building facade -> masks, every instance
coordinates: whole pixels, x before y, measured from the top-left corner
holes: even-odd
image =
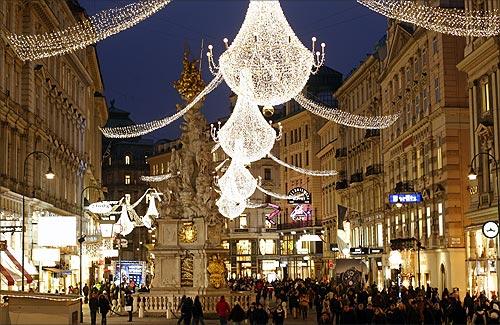
[[[405,285],[430,285],[441,291],[445,288],[457,287],[464,291],[466,287],[465,273],[453,270],[465,270],[465,243],[464,239],[465,213],[468,208],[466,175],[468,171],[469,148],[469,122],[465,74],[457,69],[456,65],[462,60],[465,43],[465,39],[437,33],[390,21],[387,39],[388,54],[384,61],[383,71],[379,79],[382,89],[382,115],[401,113],[399,120],[389,128],[382,130],[382,149],[384,172],[384,202],[387,203],[389,194],[405,192],[421,192],[424,198],[419,204],[386,205],[384,216],[384,229],[385,247],[391,250],[384,266],[388,278],[399,272]]]
[[[278,225],[281,243],[280,252],[283,277],[296,278],[320,278],[324,271],[323,249],[325,245],[320,241],[301,241],[301,236],[305,234],[314,235],[323,235],[323,220],[328,219],[323,210],[322,197],[322,180],[318,177],[306,175],[284,167],[280,166],[281,193],[286,194],[292,190],[300,188],[305,190],[310,194],[311,202],[303,204],[284,204]],[[321,161],[315,156],[321,149],[321,140],[318,132],[327,121],[303,109],[294,101],[286,102],[284,117],[280,119],[283,129],[283,137],[280,144],[279,158],[286,163],[311,170],[321,170]],[[338,72],[327,67],[322,67],[318,74],[311,76],[304,90],[305,96],[332,107],[335,103],[332,93],[341,85],[342,75]]]
[[[62,216],[79,220],[82,189],[88,185],[99,186],[101,181],[101,134],[99,129],[107,120],[106,102],[102,96],[103,88],[98,59],[94,46],[70,54],[26,62],[21,61],[2,37],[0,41],[0,221],[2,227],[22,227],[23,194],[25,198],[26,227],[25,240],[26,271],[34,273],[32,279],[26,279],[28,286],[43,292],[61,290],[71,285],[77,285],[79,269],[77,245],[66,247],[48,247],[39,245],[38,221],[43,216]],[[4,32],[25,33],[38,33],[60,29],[70,24],[75,24],[85,16],[84,10],[74,1],[49,2],[45,1],[32,2],[2,1],[0,5],[0,27]],[[98,221],[92,217],[84,216],[82,233],[88,237],[83,249],[98,242]],[[1,234],[15,258],[22,259],[22,233],[15,231]],[[10,289],[20,288],[21,270],[14,268],[8,269],[11,279],[1,278]],[[98,262],[98,257],[92,256],[83,264],[83,278],[87,279],[91,265]],[[50,166],[55,174],[55,179],[47,180],[44,176],[49,167],[49,158],[34,151],[40,151],[50,157]],[[98,193],[85,193],[88,200],[96,200]],[[7,265],[8,257],[2,252],[3,266]],[[74,238],[79,234],[79,229],[75,229]],[[45,253],[52,251],[51,260]],[[68,233],[72,234],[73,229],[67,229]],[[33,264],[38,269],[31,271]]]
[[[141,180],[141,176],[147,176],[151,172],[146,159],[154,153],[154,140],[138,137],[130,139],[111,139],[103,138],[102,150],[103,154],[102,174],[103,180],[103,185],[107,191],[106,195],[108,200],[119,200],[129,194],[132,203],[140,199],[149,187],[148,183]],[[151,234],[146,227],[141,226],[135,228],[130,234],[126,236],[127,246],[120,249],[121,260],[143,261],[147,261],[148,256],[146,246],[152,240]],[[116,107],[113,99],[109,111],[109,118],[106,124],[107,127],[114,127],[131,125],[135,123],[129,117],[130,113]],[[145,215],[147,207],[146,203],[142,203],[135,209],[139,216]]]
[[[470,292],[475,293],[484,292],[490,297],[494,294],[498,295],[497,280],[498,271],[497,264],[497,255],[498,239],[488,238],[483,234],[482,227],[485,222],[490,221],[498,222],[498,202],[499,198],[498,185],[499,170],[495,163],[500,161],[500,112],[499,108],[500,100],[500,45],[498,37],[482,38],[467,37],[464,58],[458,65],[459,69],[467,74],[467,83],[469,102],[469,130],[470,154],[468,158],[478,178],[469,184],[470,204],[467,214],[469,224],[465,232],[467,275],[467,287]],[[498,2],[490,0],[481,1],[467,0],[465,8],[478,9],[498,9]]]

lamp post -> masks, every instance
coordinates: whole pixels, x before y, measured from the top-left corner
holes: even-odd
[[[496,182],[497,204],[497,213],[498,223],[500,227],[500,180],[499,163],[495,157],[491,154],[487,152],[480,152],[475,154],[470,163],[471,168],[468,177],[471,181],[477,179],[477,175],[474,170],[473,165],[476,158],[481,155],[486,155],[494,161],[496,169]],[[500,239],[497,234],[497,260],[495,265],[497,272],[497,296],[498,298],[498,293],[500,289],[500,278],[498,266],[498,263],[500,259]]]
[[[22,281],[21,288],[24,292],[24,283],[25,275],[24,277],[25,267],[25,231],[26,233],[25,224],[25,195],[23,190],[22,197],[22,252],[21,261],[22,267],[21,274]],[[27,164],[28,158],[34,155],[39,155],[43,156],[47,158],[49,162],[49,167],[45,175],[48,180],[52,180],[55,176],[55,175],[52,169],[51,160],[49,156],[45,152],[41,151],[33,151],[26,156],[24,161],[23,176],[23,181],[26,185],[26,176]]]
[[[85,240],[83,233],[83,229],[84,207],[84,194],[86,190],[91,189],[95,189],[101,192],[103,190],[99,187],[90,185],[82,189],[80,197],[81,198],[80,205],[81,210],[80,221],[80,228],[78,241],[79,243],[79,278],[80,286],[79,284],[80,304],[80,323],[83,323],[83,305],[82,301],[83,289],[83,277],[82,273],[83,269],[83,253],[83,244]]]

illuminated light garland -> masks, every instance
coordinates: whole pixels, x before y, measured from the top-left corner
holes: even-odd
[[[223,216],[232,220],[233,219],[238,217],[243,213],[246,208],[246,203],[245,201],[239,202],[233,200],[224,195],[223,195],[216,201],[216,205],[218,206],[219,211]]]
[[[70,302],[75,302],[80,300],[81,298],[80,297],[72,298],[64,298],[59,295],[55,294],[53,295],[58,297],[59,298],[54,298],[43,296],[35,295],[37,296],[31,295],[20,295],[12,293],[13,294],[9,293],[13,291],[11,291],[7,294],[2,295],[9,298],[34,299],[45,300],[49,301]]]
[[[304,88],[311,74],[316,72],[324,62],[325,52],[324,53],[325,44],[321,43],[321,51],[314,52],[317,39],[313,38],[313,51],[308,50],[300,41],[290,26],[282,10],[279,1],[275,0],[262,1],[258,0],[251,0],[243,23],[233,43],[229,46],[228,39],[223,39],[227,49],[219,58],[219,66],[214,62],[213,46],[209,46],[208,56],[209,66],[212,72],[218,71],[222,72],[224,79],[233,92],[240,96],[251,98],[256,105],[267,106],[279,105],[290,100]],[[253,85],[252,90],[241,84],[240,73],[243,69],[250,72]]]
[[[500,34],[500,12],[498,9],[485,11],[477,10],[468,10],[452,8],[433,7],[429,5],[415,1],[403,0],[357,0],[357,2],[380,14],[390,18],[414,24],[429,30],[459,36],[489,37]]]
[[[242,164],[239,161],[233,160],[232,161],[228,168],[222,177],[218,178],[217,184],[222,192],[222,196],[228,196],[233,200],[237,202],[245,201],[248,198],[255,192],[257,184],[257,180],[253,177],[249,170]]]
[[[72,52],[81,49],[105,39],[110,36],[132,27],[158,11],[167,5],[172,0],[144,0],[139,2],[130,4],[120,8],[114,8],[102,11],[93,16],[86,18],[74,25],[62,30],[42,34],[28,35],[21,35],[13,34],[7,35],[7,39],[19,57],[23,60],[34,60]]]
[[[335,170],[326,170],[322,171],[316,170],[312,170],[306,169],[292,165],[289,164],[281,160],[270,153],[268,155],[272,160],[281,165],[285,167],[293,170],[300,173],[312,176],[318,176],[322,177],[333,176],[337,175],[339,173]]]
[[[294,99],[297,103],[314,114],[337,123],[351,127],[367,129],[383,129],[388,127],[394,123],[400,116],[399,112],[393,115],[381,116],[365,116],[357,115],[334,108],[331,108],[315,102],[307,98],[301,94],[294,97]]]
[[[197,104],[201,100],[218,86],[223,80],[220,73],[215,76],[215,77],[187,106],[173,115],[159,120],[149,122],[144,124],[110,128],[101,128],[102,134],[108,138],[132,138],[147,134],[170,124],[181,117]]]
[[[265,194],[266,194],[272,197],[282,200],[295,200],[300,199],[303,197],[301,195],[297,196],[293,196],[277,193],[270,191],[262,187],[258,184],[256,185],[257,189]]]
[[[142,176],[140,177],[141,181],[153,183],[151,182],[161,182],[177,176],[178,175],[168,174],[161,174],[163,175],[147,176]]]
[[[244,96],[239,96],[234,109],[231,115],[224,125],[220,129],[220,122],[218,132],[215,126],[211,124],[211,131],[214,141],[218,142],[226,154],[234,160],[237,160],[244,164],[247,164],[259,160],[264,157],[271,151],[278,135],[274,129],[265,119],[261,113],[257,105],[248,98]]]

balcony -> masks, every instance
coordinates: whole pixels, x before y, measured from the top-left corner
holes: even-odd
[[[351,180],[350,182],[351,184],[361,182],[363,181],[363,173],[361,172],[357,172],[359,173],[355,173],[351,175]]]
[[[382,174],[383,170],[382,164],[373,164],[375,165],[371,165],[366,168],[366,177],[374,175]]]
[[[346,157],[347,155],[347,148],[346,147],[337,149],[336,148],[335,157],[336,158]]]
[[[313,220],[306,220],[304,221],[297,221],[289,223],[278,224],[277,226],[277,230],[295,229],[299,228],[312,227],[322,227],[322,225],[321,221]]]
[[[335,187],[338,190],[346,189],[348,186],[348,184],[347,179],[345,179],[341,181],[337,181]]]
[[[365,139],[373,138],[375,137],[379,137],[380,135],[380,130],[378,129],[367,129],[365,135]]]
[[[396,183],[395,189],[395,193],[414,192],[414,187],[412,183],[413,182],[406,181],[404,182],[400,182]]]

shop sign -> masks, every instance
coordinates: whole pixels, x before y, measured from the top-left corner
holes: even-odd
[[[22,226],[1,226],[0,228],[0,232],[3,233],[9,233],[18,232],[22,232]]]
[[[288,199],[288,203],[291,204],[311,204],[312,200],[311,199],[311,194],[305,189],[301,187],[297,187],[292,189],[288,192],[288,196],[294,198]]]
[[[497,223],[493,221],[488,221],[482,225],[482,231],[485,237],[490,238],[494,238],[498,235],[499,231],[499,228]]]
[[[383,252],[383,248],[369,248],[369,254],[382,254]]]
[[[103,202],[97,202],[93,203],[88,206],[88,210],[93,213],[100,214],[106,214],[112,211],[112,207],[110,203],[106,201],[101,201]]]
[[[416,193],[399,193],[389,194],[389,202],[390,204],[403,203],[418,203],[422,202],[422,193],[418,192],[414,192]]]
[[[350,255],[367,255],[369,253],[369,249],[366,247],[356,247],[354,248],[350,248]]]

